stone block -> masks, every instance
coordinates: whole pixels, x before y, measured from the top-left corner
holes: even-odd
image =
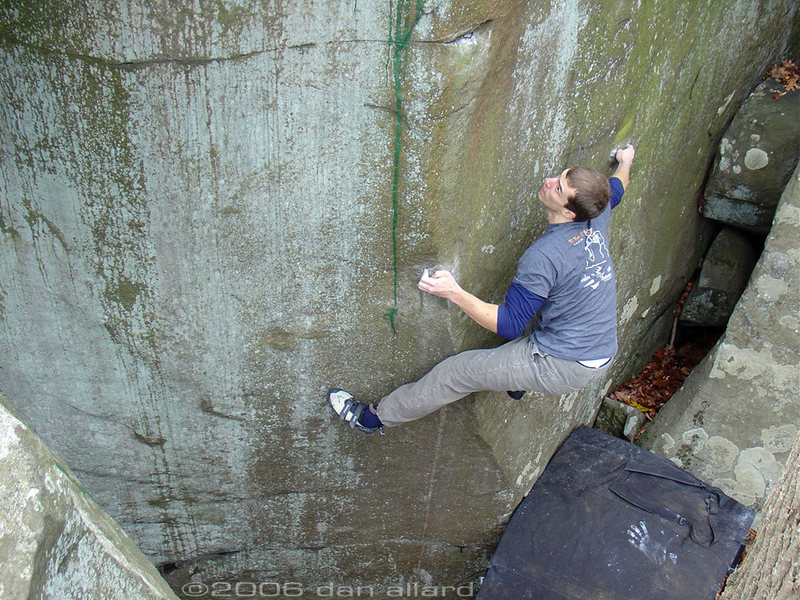
[[[201,584],[250,576],[255,580],[392,584],[403,581],[457,582],[479,571],[496,539],[496,529],[574,426],[592,422],[599,403],[622,373],[695,269],[709,225],[692,209],[718,135],[759,73],[786,46],[796,0],[743,0],[737,3],[677,2],[475,0],[410,2],[194,2],[79,0],[69,2],[11,0],[0,7],[0,387],[52,448],[80,473],[82,483],[155,564],[178,566]],[[545,211],[535,197],[543,178],[577,164],[603,169],[610,150],[631,140],[638,148],[627,198],[614,212],[610,249],[616,260],[621,355],[605,379],[589,389],[559,399],[532,394],[515,404],[503,393],[461,403],[382,437],[355,435],[334,419],[324,393],[337,384],[370,401],[419,376],[450,353],[500,343],[440,298],[421,297],[416,285],[422,266],[447,266],[465,288],[491,303],[502,301],[520,254],[546,227]]]
[[[735,229],[728,227],[720,231],[705,256],[700,274],[685,302],[681,316],[683,322],[694,325],[720,327],[726,324],[738,300],[746,285],[755,262],[756,257],[751,243],[745,235]]]
[[[777,81],[768,78],[753,91],[738,112],[721,140],[715,165],[705,191],[703,210],[704,216],[744,229],[759,232],[768,231],[780,196],[792,173],[800,155],[800,89],[790,92],[776,99],[773,90],[781,87]]]
[[[105,599],[178,600],[176,596],[154,567],[114,521],[94,502],[69,469],[14,412],[0,396],[0,555],[0,598],[51,598],[80,600]]]
[[[781,474],[793,441],[800,433],[800,399],[797,392],[800,387],[800,325],[797,308],[800,304],[800,254],[796,246],[800,233],[800,171],[798,167],[783,193],[763,252],[718,344],[690,375],[683,386],[658,414],[641,440],[642,445],[666,457],[745,504],[759,510],[771,488]]]
[[[633,407],[606,396],[601,406],[594,426],[601,431],[617,437],[626,439],[633,442],[646,421],[645,414]]]

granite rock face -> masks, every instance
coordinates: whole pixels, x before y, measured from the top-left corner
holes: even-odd
[[[706,189],[703,210],[704,216],[747,230],[766,233],[769,229],[779,198],[797,163],[800,150],[800,89],[776,98],[775,90],[781,90],[779,82],[768,78],[753,91],[740,109],[720,142],[717,159]]]
[[[190,574],[196,584],[240,580],[390,584],[409,581],[456,582],[481,570],[497,537],[497,527],[575,425],[592,422],[604,392],[635,368],[627,357],[657,337],[653,330],[695,269],[709,229],[693,208],[722,129],[744,96],[784,50],[798,6],[791,0],[632,3],[621,1],[246,2],[211,3],[87,0],[64,2],[11,0],[0,12],[0,389],[154,563],[170,565],[176,589]],[[638,147],[632,183],[614,218],[610,252],[616,255],[621,355],[605,380],[578,394],[558,398],[530,395],[514,404],[503,395],[482,395],[381,437],[357,435],[334,419],[324,400],[329,386],[344,386],[363,399],[377,399],[459,349],[499,343],[442,300],[421,296],[415,287],[422,267],[450,267],[464,288],[489,301],[502,300],[520,254],[545,228],[545,212],[535,198],[542,179],[576,163],[604,169],[611,149],[630,141]]]
[[[800,322],[797,315],[800,301],[800,252],[796,243],[800,232],[800,171],[798,167],[782,195],[764,251],[718,345],[691,374],[682,388],[659,413],[640,443],[666,457],[745,504],[760,510],[771,487],[781,474],[789,452],[800,431],[800,397],[797,392],[800,387]]]
[[[177,598],[166,582],[119,526],[94,502],[69,469],[15,413],[0,396],[0,550],[3,558],[0,562],[0,597],[9,599],[42,598],[89,600],[97,598],[127,600],[134,598],[145,600],[169,600]]]

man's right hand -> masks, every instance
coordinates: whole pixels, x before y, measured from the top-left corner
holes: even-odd
[[[620,180],[624,189],[627,189],[630,176],[630,170],[635,152],[634,148],[630,143],[626,147],[617,149],[615,156],[618,162],[618,166],[615,172],[612,176]]]
[[[630,165],[632,163],[635,153],[634,147],[630,143],[624,148],[617,149],[615,156],[618,163]]]

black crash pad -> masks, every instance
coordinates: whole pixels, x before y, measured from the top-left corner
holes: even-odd
[[[713,600],[742,547],[754,516],[752,511],[663,458],[630,443],[587,427],[578,427],[555,454],[527,497],[517,507],[491,560],[477,598],[481,600]]]

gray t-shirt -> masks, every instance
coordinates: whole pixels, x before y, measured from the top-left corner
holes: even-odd
[[[534,342],[546,354],[569,360],[589,360],[613,357],[617,351],[615,275],[607,243],[607,231],[611,213],[611,202],[603,213],[587,222],[574,222],[548,225],[543,235],[534,242],[521,257],[514,281],[530,292],[546,299],[541,308],[538,325],[531,335]]]

